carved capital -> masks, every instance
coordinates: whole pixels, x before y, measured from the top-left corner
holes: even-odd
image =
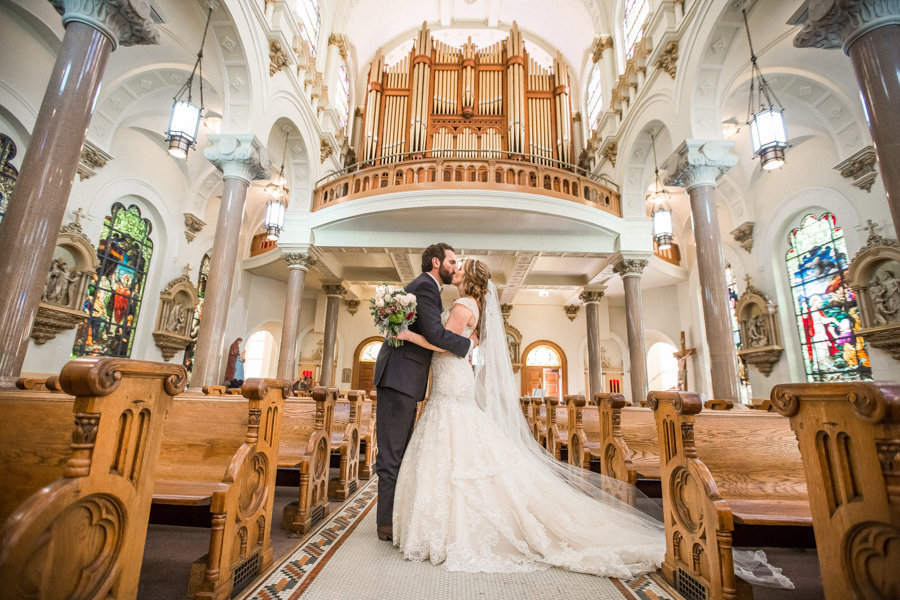
[[[603,51],[613,48],[613,39],[611,35],[600,35],[595,38],[591,48],[592,56],[592,61],[595,63],[602,59]]]
[[[612,167],[616,167],[617,151],[617,141],[612,141],[604,147],[601,151],[601,156],[605,159],[609,161]]]
[[[877,171],[875,167],[877,160],[876,152],[873,146],[867,146],[833,167],[834,169],[839,171],[843,177],[849,179],[854,186],[869,192],[877,176]]]
[[[794,38],[794,47],[813,47],[827,49],[842,47],[845,53],[853,42],[863,35],[877,28],[889,25],[900,25],[900,0],[808,0],[806,6],[807,10],[804,20],[796,24],[803,24],[803,28]]]
[[[663,70],[669,74],[672,79],[675,79],[677,70],[678,48],[678,40],[673,40],[667,44],[658,58],[655,66]]]
[[[634,276],[640,276],[648,264],[648,261],[643,259],[622,259],[613,266],[613,271],[621,277]]]
[[[185,236],[189,244],[195,238],[196,234],[200,233],[206,224],[205,222],[195,215],[191,213],[183,213],[185,226]]]
[[[252,180],[265,180],[271,178],[270,169],[271,163],[267,155],[265,148],[253,134],[209,134],[208,139],[213,145],[205,149],[204,154],[208,160],[222,172],[225,179],[232,178],[242,179],[249,185]]]
[[[756,223],[747,221],[742,224],[732,231],[730,233],[737,243],[750,254],[753,244],[753,237],[752,237],[754,225]]]
[[[705,186],[715,186],[718,178],[738,162],[738,157],[730,152],[736,142],[721,140],[706,141],[702,140],[686,140],[665,163],[664,167],[667,172],[665,185],[684,187],[689,193],[694,187]]]
[[[322,288],[326,296],[336,296],[340,297],[347,293],[347,290],[342,283],[337,283],[335,284],[324,284]]]
[[[584,290],[579,296],[583,303],[587,304],[590,303],[599,303],[605,293],[602,291],[594,291]]]
[[[64,26],[71,22],[79,22],[98,30],[111,40],[114,50],[119,43],[124,46],[159,43],[159,33],[150,15],[150,2],[146,0],[50,0],[51,4],[62,16]]]
[[[320,162],[323,163],[327,158],[333,154],[334,149],[330,143],[324,138],[320,138]]]
[[[289,62],[289,58],[287,53],[280,42],[277,40],[271,40],[269,45],[270,49],[269,55],[270,61],[270,77],[272,77],[278,72],[288,66]]]
[[[346,61],[348,57],[348,46],[349,46],[347,38],[345,34],[332,33],[329,37],[328,44],[330,45],[336,46],[342,59]]]
[[[309,270],[307,269],[315,264],[315,259],[308,254],[300,252],[283,252],[281,257],[287,264],[289,270],[296,269],[307,271]]]

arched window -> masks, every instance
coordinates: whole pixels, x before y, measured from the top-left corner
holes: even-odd
[[[374,341],[365,346],[365,347],[360,354],[359,362],[375,362],[383,344],[383,341]]]
[[[599,62],[594,64],[591,74],[588,86],[588,98],[587,103],[589,132],[594,130],[597,126],[602,110],[601,68]]]
[[[258,330],[250,336],[246,343],[244,351],[244,372],[245,378],[258,377],[269,377],[274,375],[270,373],[273,363],[273,358],[276,350],[275,345],[275,338],[269,331],[263,330]]]
[[[196,348],[196,342],[199,332],[199,326],[202,315],[202,311],[204,302],[206,285],[209,273],[210,262],[210,258],[209,254],[205,254],[202,259],[198,274],[197,285],[199,300],[194,316],[190,332],[190,336],[192,341],[187,347],[185,352],[183,364],[191,375],[192,372],[193,359]]]
[[[521,372],[522,393],[528,395],[540,390],[536,395],[557,396],[561,401],[567,393],[567,361],[562,349],[554,343],[547,340],[541,340],[531,344],[523,350],[524,365]]]
[[[801,341],[804,364],[809,382],[872,379],[871,367],[863,339],[855,334],[860,326],[856,297],[845,282],[845,273],[848,267],[847,250],[842,230],[836,226],[836,219],[830,212],[817,219],[813,214],[803,218],[799,227],[789,233],[788,240],[791,247],[786,256],[786,265],[793,297],[795,314]]]
[[[6,135],[0,134],[0,222],[7,211],[9,198],[15,186],[18,175],[18,171],[9,161],[14,158],[17,152],[16,146],[14,141]]]
[[[338,92],[336,100],[336,107],[339,123],[342,128],[346,127],[349,117],[349,111],[350,101],[349,97],[350,93],[349,82],[346,66],[342,60],[338,70]]]
[[[529,352],[526,361],[527,366],[557,367],[561,364],[559,354],[551,347],[542,345],[534,348]]]
[[[649,13],[649,0],[625,0],[623,24],[623,34],[625,43],[626,59],[631,58],[634,51],[634,46],[643,38],[643,27]]]
[[[105,218],[97,252],[100,265],[94,278],[88,287],[88,296],[84,307],[89,316],[88,321],[78,327],[72,355],[79,355],[130,357],[148,269],[154,245],[149,237],[152,231],[150,220],[142,217],[139,208],[133,204],[127,208],[119,202],[113,204],[110,215]]]
[[[300,23],[301,35],[308,48],[311,57],[315,57],[317,52],[320,25],[319,6],[319,0],[295,0],[295,6],[300,18]]]
[[[741,349],[740,329],[736,311],[738,296],[736,282],[731,265],[726,263],[725,270],[726,281],[728,290],[728,300],[731,318],[733,340],[737,350]],[[748,368],[744,360],[738,355],[738,364],[739,390],[741,402],[745,404],[750,404],[752,399],[752,391],[749,378]]]

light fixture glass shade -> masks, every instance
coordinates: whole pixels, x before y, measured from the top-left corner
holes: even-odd
[[[286,207],[283,200],[273,198],[269,200],[266,206],[266,210],[264,222],[267,232],[267,238],[273,241],[277,240],[284,227],[285,213]]]
[[[659,250],[665,250],[671,247],[674,233],[673,226],[672,211],[664,204],[656,206],[652,212],[653,230],[653,234]]]
[[[175,100],[166,139],[169,143],[169,153],[180,158],[186,158],[189,149],[195,147],[201,113],[201,108],[186,100]]]
[[[781,167],[784,163],[784,150],[787,145],[787,139],[782,111],[772,108],[768,108],[753,115],[749,123],[752,143],[754,153],[761,159],[762,169],[769,170]]]
[[[658,189],[647,196],[647,200],[652,203],[653,207],[662,206],[668,206],[670,197],[669,193],[664,189],[664,188],[660,187]]]

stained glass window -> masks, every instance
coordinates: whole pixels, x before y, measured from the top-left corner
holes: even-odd
[[[741,349],[740,329],[736,311],[738,300],[737,287],[733,270],[730,264],[726,264],[725,271],[728,294],[728,300],[731,318],[733,340],[737,350]],[[745,360],[738,356],[738,364],[739,390],[741,402],[745,404],[750,404],[752,399],[752,391],[749,378],[748,368]]]
[[[192,371],[194,354],[196,350],[196,342],[199,332],[199,327],[204,301],[206,285],[209,273],[210,259],[209,254],[205,254],[201,262],[197,282],[197,286],[199,301],[195,311],[190,332],[192,342],[186,347],[183,364],[190,374]]]
[[[626,59],[630,58],[633,54],[635,45],[640,41],[643,36],[643,27],[649,13],[649,0],[625,0],[623,27],[626,53]]]
[[[587,101],[589,131],[593,131],[597,126],[602,110],[601,69],[599,62],[593,67],[588,88],[588,103]]]
[[[306,44],[311,57],[316,57],[320,26],[319,5],[319,0],[299,0],[294,3],[295,9],[300,17],[300,22],[301,36]]]
[[[375,362],[383,344],[383,341],[377,341],[369,344],[364,348],[360,355],[360,362]]]
[[[336,106],[339,123],[342,128],[346,127],[349,116],[349,96],[350,92],[349,85],[349,80],[345,64],[341,61],[338,74],[338,93],[336,101]]]
[[[149,237],[152,231],[150,220],[142,217],[139,208],[133,205],[127,208],[117,201],[112,207],[110,215],[105,218],[97,252],[100,265],[88,289],[88,296],[83,307],[89,316],[88,321],[78,327],[72,354],[76,356],[107,356],[130,357],[148,268],[154,245]]]
[[[560,357],[554,349],[548,346],[538,346],[530,351],[526,359],[526,365],[531,366],[538,366],[557,367],[561,365]]]
[[[16,146],[14,141],[6,135],[0,134],[0,222],[8,209],[9,198],[14,188],[18,175],[18,171],[9,161],[14,158],[17,152]]]
[[[860,326],[860,319],[855,295],[845,282],[845,274],[848,267],[847,249],[842,230],[836,226],[836,218],[830,213],[825,213],[820,218],[810,215],[804,216],[800,226],[789,233],[788,240],[791,247],[785,257],[792,292],[795,315],[800,336],[805,368],[809,382],[872,379],[871,367],[863,339],[856,334]]]

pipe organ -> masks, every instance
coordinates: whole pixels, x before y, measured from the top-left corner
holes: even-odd
[[[548,165],[572,161],[572,117],[568,69],[559,53],[549,69],[529,57],[517,26],[514,22],[508,38],[484,48],[475,47],[470,38],[460,49],[435,40],[424,23],[409,54],[394,65],[386,66],[380,48],[370,66],[359,154],[360,160],[384,163],[427,157],[488,158],[510,158]]]

